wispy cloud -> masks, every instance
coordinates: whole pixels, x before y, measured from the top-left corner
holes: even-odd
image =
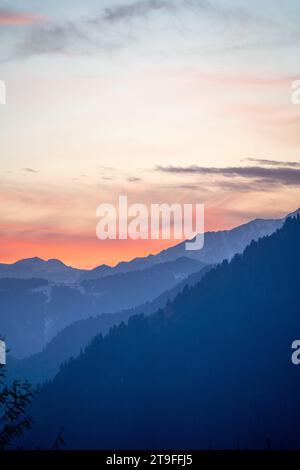
[[[32,168],[27,167],[25,168],[22,169],[26,172],[33,173],[38,173],[38,171]]]
[[[269,184],[296,186],[300,185],[300,169],[296,168],[280,167],[273,167],[269,168],[258,166],[225,167],[221,168],[217,167],[202,167],[195,165],[186,167],[172,166],[157,166],[156,170],[164,173],[180,175],[197,175],[204,176],[208,175],[219,176],[227,178],[237,177],[255,181],[264,185]]]
[[[122,47],[125,40],[127,43],[130,37],[117,31],[112,31],[110,27],[112,23],[122,23],[135,18],[142,18],[156,11],[168,11],[175,8],[173,0],[143,0],[107,8],[97,14],[80,18],[75,20],[62,21],[50,20],[41,25],[33,26],[24,39],[17,47],[15,52],[17,57],[25,57],[38,54],[46,54],[69,53],[76,54],[86,52],[87,48],[104,51],[109,51]]]
[[[127,179],[128,182],[132,183],[141,181],[141,178],[137,177],[129,176]]]
[[[43,20],[42,16],[34,13],[14,11],[14,10],[4,8],[0,8],[0,26],[3,25],[22,25],[31,24],[39,22]]]
[[[281,161],[265,159],[250,158],[246,158],[245,160],[250,162],[262,165],[273,166],[289,167],[296,168],[300,168],[300,162],[292,161]]]
[[[244,8],[237,6],[226,5],[226,6],[217,3],[213,1],[207,0],[183,0],[182,4],[193,8],[194,12],[198,12],[205,13],[209,15],[227,22],[232,20],[237,21],[240,23],[258,22],[259,18],[256,17]]]
[[[64,53],[71,49],[74,45],[75,51],[79,41],[82,43],[90,42],[90,38],[78,24],[70,21],[61,23],[51,21],[39,26],[33,27],[25,37],[23,41],[16,47],[16,55],[23,57],[39,54],[43,54]]]
[[[156,11],[168,11],[176,9],[176,5],[174,1],[170,0],[141,0],[126,4],[118,5],[104,9],[103,21],[112,23],[116,23],[122,21],[135,18],[142,18]]]
[[[126,3],[126,2],[102,9],[99,13],[77,19],[65,21],[52,20],[40,25],[34,26],[28,33],[21,44],[17,47],[16,56],[29,56],[37,54],[66,53],[77,53],[86,52],[86,46],[94,47],[96,51],[106,51],[119,48],[132,39],[132,32],[128,34],[121,33],[121,30],[112,29],[112,25],[121,26],[136,18],[141,20],[155,14],[165,14],[176,11],[178,15],[185,9],[200,15],[206,14],[218,19],[222,18],[226,24],[230,19],[242,23],[249,20],[254,21],[250,13],[243,9],[218,5],[208,0],[137,0]]]

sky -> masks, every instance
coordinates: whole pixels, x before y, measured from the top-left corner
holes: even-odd
[[[70,265],[88,268],[104,263],[113,265],[120,261],[157,252],[175,242],[163,240],[118,240],[100,241],[96,236],[96,208],[102,203],[116,204],[119,195],[127,195],[130,203],[203,203],[205,207],[205,230],[229,229],[255,218],[280,217],[300,207],[300,106],[291,103],[292,82],[300,79],[300,0],[217,0],[50,0],[0,0],[0,79],[6,83],[6,104],[0,107],[0,262],[9,263],[26,257],[58,258]]]

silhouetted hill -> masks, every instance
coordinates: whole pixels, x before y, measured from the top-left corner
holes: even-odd
[[[85,292],[101,299],[101,305],[102,311],[115,312],[122,309],[126,309],[137,306],[146,301],[151,300],[166,290],[172,288],[175,284],[184,279],[190,274],[201,270],[205,266],[202,262],[185,257],[181,257],[169,262],[161,263],[155,265],[144,270],[130,271],[126,273],[117,274],[94,280],[84,281],[81,284]]]
[[[26,445],[46,444],[52,440],[60,425],[64,426],[66,443],[69,448],[144,449],[229,448],[266,448],[266,439],[273,448],[289,448],[300,447],[300,435],[298,419],[300,408],[298,393],[300,382],[300,369],[291,363],[291,342],[300,335],[299,303],[300,257],[300,217],[288,220],[282,229],[271,236],[252,243],[242,255],[235,256],[230,263],[226,261],[211,271],[195,287],[187,288],[162,310],[148,317],[141,315],[131,317],[128,324],[116,327],[105,337],[97,336],[83,354],[68,363],[50,383],[44,386],[32,410],[36,425]]]
[[[111,314],[106,313],[75,322],[65,328],[54,337],[45,347],[42,351],[27,358],[19,360],[9,355],[7,359],[8,365],[7,375],[10,380],[17,379],[27,380],[32,384],[42,383],[54,377],[59,370],[61,364],[72,357],[78,356],[82,350],[87,346],[94,336],[100,333],[104,336],[108,333],[111,327],[118,325],[122,322],[126,323],[131,316],[141,314],[150,315],[166,305],[168,301],[173,300],[179,292],[181,292],[186,285],[191,286],[197,283],[212,267],[206,266],[199,271],[192,274],[177,284],[171,289],[166,291],[158,297],[151,301],[134,308]]]
[[[68,266],[67,266],[59,260],[53,259],[46,260],[36,257],[20,260],[11,264],[0,264],[0,278],[17,278],[21,279],[42,278],[49,281],[60,282],[73,283],[78,281],[79,277],[84,275],[85,271]]]
[[[7,342],[8,347],[12,350],[13,355],[20,357],[29,355],[41,350],[55,334],[67,325],[79,319],[95,314],[95,307],[91,298],[78,290],[65,285],[54,285],[45,280],[33,279],[0,279],[0,325],[1,331]]]
[[[42,350],[45,345],[61,330],[75,321],[104,313],[116,313],[122,310],[135,307],[147,301],[151,301],[168,289],[172,288],[190,274],[201,270],[204,265],[199,261],[186,258],[179,258],[171,262],[159,264],[145,270],[113,275],[97,280],[85,282],[79,285],[72,285],[51,283],[45,280],[0,279],[0,320],[1,330],[13,355],[18,358],[26,357]]]

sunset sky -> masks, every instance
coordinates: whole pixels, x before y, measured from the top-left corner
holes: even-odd
[[[292,82],[300,78],[300,0],[123,0],[50,0],[0,0],[0,79],[6,82],[7,104],[0,106],[0,262],[10,263],[26,257],[58,258],[67,264],[88,268],[104,263],[111,264],[161,250],[175,241],[101,241],[96,238],[96,208],[101,202],[116,203],[119,195],[124,193],[132,203],[205,203],[205,231],[230,228],[258,217],[280,217],[300,207],[300,105],[291,104]]]

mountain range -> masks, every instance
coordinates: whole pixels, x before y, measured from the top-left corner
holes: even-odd
[[[90,342],[95,335],[100,334],[104,336],[109,332],[112,327],[122,323],[127,324],[129,318],[139,314],[150,315],[156,312],[159,308],[163,308],[179,294],[183,290],[185,286],[194,286],[213,266],[205,266],[199,271],[190,275],[186,278],[153,300],[137,307],[125,310],[112,314],[103,313],[103,314],[73,322],[62,330],[44,347],[42,351],[23,359],[17,359],[12,356],[8,355],[8,366],[7,375],[11,382],[15,379],[28,381],[32,384],[40,384],[53,378],[59,370],[61,364],[73,357],[77,357],[80,353]]]
[[[153,299],[174,286],[192,273],[199,271],[204,265],[199,261],[188,258],[179,258],[170,262],[158,264],[141,271],[131,271],[127,273],[108,276],[98,280],[84,281],[80,284],[51,283],[43,278],[24,279],[6,278],[0,279],[0,325],[8,345],[15,357],[22,358],[38,352],[60,331],[68,325],[76,321],[103,313],[115,313],[121,310],[132,308]]]
[[[228,231],[210,232],[205,234],[204,248],[199,251],[186,251],[183,242],[158,254],[121,263],[115,267],[102,266],[89,271],[80,270],[66,266],[58,260],[44,261],[38,258],[20,261],[12,265],[0,265],[0,316],[1,334],[5,336],[13,355],[18,358],[23,358],[39,352],[63,329],[74,322],[103,314],[115,314],[124,310],[131,310],[152,301],[174,287],[193,273],[199,272],[206,266],[219,263],[224,259],[231,260],[235,253],[240,253],[253,241],[270,234],[282,226],[284,219],[266,220],[258,219]]]
[[[111,267],[104,264],[96,267],[90,270],[79,269],[68,266],[56,259],[43,260],[37,257],[21,260],[11,264],[0,264],[0,278],[41,278],[54,282],[79,283],[84,280],[97,279],[111,275],[127,272],[133,270],[143,270],[156,264],[174,260],[180,257],[189,257],[200,261],[206,264],[214,264],[226,259],[230,259],[237,253],[242,253],[246,246],[252,241],[273,233],[276,229],[281,227],[286,217],[296,215],[300,210],[299,209],[283,218],[277,219],[256,219],[232,229],[214,232],[205,232],[205,241],[203,249],[198,251],[185,251],[185,241],[162,251],[155,255],[151,254],[145,257],[136,258],[131,261],[118,263],[115,267]]]
[[[250,243],[243,254],[235,255],[230,262],[226,260],[206,273],[199,282],[191,287],[186,286],[172,301],[152,315],[134,315],[129,318],[128,323],[113,327],[106,336],[97,335],[86,349],[76,358],[66,362],[53,380],[42,386],[31,410],[35,425],[22,444],[27,448],[48,446],[62,426],[67,449],[230,449],[299,448],[300,436],[298,419],[300,408],[297,391],[300,385],[299,369],[291,362],[291,343],[299,337],[300,327],[299,309],[300,299],[300,216],[286,220],[283,226],[271,235]]]

